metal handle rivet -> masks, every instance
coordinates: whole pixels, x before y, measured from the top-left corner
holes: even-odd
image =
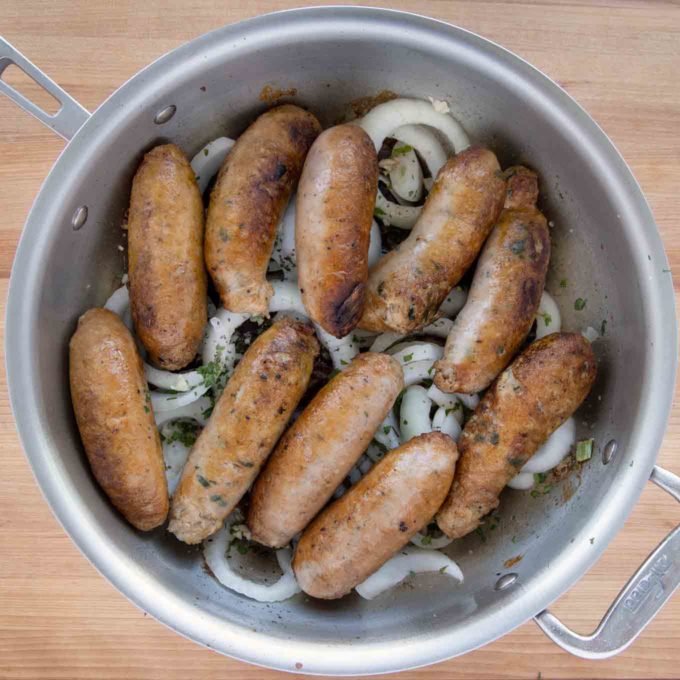
[[[602,456],[604,464],[607,464],[612,460],[615,455],[617,451],[618,445],[615,439],[611,439],[605,446],[603,450]]]
[[[74,213],[71,222],[73,230],[77,231],[83,227],[87,220],[88,216],[88,207],[83,205],[77,208]]]
[[[513,585],[518,578],[518,574],[513,572],[505,574],[498,579],[495,585],[495,591],[501,591]]]
[[[176,112],[176,105],[169,105],[158,112],[154,118],[154,122],[159,125],[167,122],[173,117]]]

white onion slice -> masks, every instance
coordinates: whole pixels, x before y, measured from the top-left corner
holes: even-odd
[[[410,386],[425,380],[431,379],[434,374],[434,362],[425,360],[423,361],[418,361],[407,364],[403,367],[404,371],[404,380],[405,386]]]
[[[396,203],[387,199],[378,188],[376,196],[376,213],[381,219],[386,226],[394,226],[400,228],[409,230],[413,228],[419,217],[422,210],[422,206],[407,206]]]
[[[400,441],[400,434],[396,417],[391,409],[374,435],[374,439],[388,449],[398,448]]]
[[[427,342],[414,342],[405,345],[400,344],[389,351],[392,356],[404,366],[415,361],[428,361],[433,362],[439,359],[443,356],[443,348],[439,345]]]
[[[418,334],[425,335],[432,335],[446,339],[453,327],[453,320],[446,318],[439,318],[418,332]]]
[[[303,303],[299,289],[296,283],[292,281],[272,281],[273,293],[269,303],[269,309],[270,313],[292,311],[306,318],[309,318]]]
[[[479,394],[471,394],[455,393],[455,395],[462,404],[469,409],[474,411],[477,407],[479,403],[480,399]]]
[[[188,405],[197,400],[207,392],[209,388],[203,383],[191,390],[184,392],[175,394],[156,391],[149,392],[154,413],[155,412],[170,411]]]
[[[412,385],[406,389],[402,399],[400,410],[400,422],[401,440],[403,444],[411,439],[424,433],[432,432],[432,423],[429,415],[432,404],[431,400],[427,396],[427,391],[422,387],[418,385]]]
[[[130,306],[130,301],[128,287],[124,284],[123,286],[114,291],[104,304],[104,308],[110,310],[122,318]]]
[[[222,529],[204,542],[203,553],[208,566],[221,584],[234,591],[260,602],[276,602],[286,600],[300,591],[291,566],[292,551],[287,548],[276,550],[276,557],[283,574],[278,581],[270,585],[256,583],[238,574],[232,569],[226,554],[227,549],[231,540],[230,528],[234,521],[231,514],[227,519]]]
[[[368,254],[368,267],[370,268],[375,265],[382,255],[382,242],[380,230],[377,223],[374,219],[371,226]]]
[[[204,193],[211,179],[219,170],[228,153],[236,142],[234,140],[226,137],[220,137],[205,145],[191,160],[191,166],[194,172],[201,194]]]
[[[536,340],[553,333],[561,331],[561,317],[558,306],[550,294],[544,290],[541,299],[536,317]]]
[[[370,352],[383,352],[400,340],[405,336],[395,332],[386,332],[377,336],[370,348]]]
[[[416,336],[429,335],[446,339],[453,326],[453,322],[449,319],[445,318],[441,318],[421,329],[415,331],[411,334]],[[370,351],[375,352],[384,352],[398,342],[407,336],[394,332],[386,332],[377,336],[370,347]]]
[[[407,145],[401,140],[397,139],[390,158],[393,166],[389,173],[391,189],[395,196],[406,201],[415,202],[419,201],[422,196],[423,182],[423,177],[422,170],[414,150],[411,148],[406,151],[394,154],[396,149],[405,148]]]
[[[335,369],[344,370],[359,353],[359,346],[352,338],[351,334],[339,339],[328,333],[322,328],[319,325],[315,324],[316,331],[319,338],[327,349],[331,357]]]
[[[433,179],[447,160],[447,155],[441,143],[436,136],[429,128],[423,126],[410,124],[401,126],[392,132],[392,136],[404,143],[413,147],[418,153],[425,163]],[[430,187],[426,186],[429,192]]]
[[[446,413],[446,409],[440,407],[436,412],[432,420],[432,429],[446,434],[456,441],[458,440],[462,431],[461,426],[455,416],[454,412]]]
[[[191,450],[179,441],[163,442],[163,454],[165,465],[165,474],[167,482],[169,495],[172,496],[179,482],[182,472],[190,451]]]
[[[207,424],[207,418],[203,415],[212,405],[211,401],[207,396],[203,396],[198,399],[186,405],[165,411],[154,412],[154,417],[158,428],[171,420],[182,418],[191,418],[197,421],[203,427]]]
[[[521,469],[521,473],[543,473],[550,470],[560,463],[569,452],[576,439],[576,425],[573,417],[568,419],[550,435],[546,441]]]
[[[449,114],[437,112],[430,102],[416,99],[400,98],[385,102],[375,107],[360,120],[356,121],[370,136],[378,152],[385,138],[390,137],[396,129],[403,125],[416,124],[426,125],[435,128],[440,131],[451,145],[454,151],[458,153],[469,146],[469,138],[460,124]]]
[[[174,373],[169,371],[158,369],[144,362],[144,370],[147,382],[159,388],[168,390],[181,391],[187,391],[196,387],[203,382],[203,378],[199,372],[195,370],[189,371],[182,373]]]
[[[411,547],[407,547],[384,564],[355,589],[361,597],[370,600],[396,585],[412,573],[438,572],[462,582],[463,578],[462,572],[455,562],[442,553]]]
[[[439,309],[439,313],[446,317],[451,318],[458,314],[466,303],[468,291],[460,286],[455,286],[447,296]]]
[[[430,386],[427,392],[428,397],[436,404],[443,409],[450,411],[450,414],[454,415],[458,423],[462,425],[463,419],[463,412],[461,407],[461,403],[456,395],[443,392],[434,384]]]
[[[214,317],[210,318],[207,327],[207,331],[202,346],[201,353],[204,365],[214,361],[219,357],[221,363],[230,369],[235,358],[235,349],[231,339],[234,331],[248,319],[248,315],[230,312],[221,307]]]
[[[417,546],[426,550],[438,550],[448,546],[455,540],[450,538],[444,534],[438,537],[434,538],[419,532],[418,532],[409,540],[412,544]]]
[[[599,337],[599,333],[595,329],[589,326],[583,331],[582,330],[582,335],[591,343],[595,342]]]
[[[518,474],[509,481],[507,486],[514,489],[519,490],[528,490],[532,488],[534,484],[534,479],[533,474],[523,472]]]

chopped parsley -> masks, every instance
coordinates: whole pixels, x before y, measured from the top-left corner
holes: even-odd
[[[171,443],[176,441],[189,448],[195,443],[201,429],[200,425],[192,419],[186,418],[174,420],[174,426],[172,431],[164,435],[164,442]]]
[[[383,433],[387,436],[390,432],[392,428],[388,425],[383,427]]]
[[[448,568],[448,565],[445,565],[439,569],[439,573],[442,574],[444,574]]]
[[[577,443],[576,448],[575,457],[577,462],[584,462],[590,459],[592,456],[594,440],[592,439],[588,439],[586,440],[582,440]]]
[[[385,215],[386,214],[384,210],[377,206],[374,209],[374,216],[381,217]]]
[[[574,309],[577,311],[581,311],[585,308],[587,303],[587,299],[579,298],[577,298],[574,303]]]
[[[404,361],[405,362],[407,363],[412,361],[413,359],[413,353],[409,353],[403,357]]]
[[[549,326],[552,322],[552,317],[549,313],[545,312],[539,312],[538,316],[542,317],[543,323],[547,326]]]
[[[219,363],[215,361],[212,361],[197,368],[197,372],[201,375],[203,382],[206,387],[210,388],[218,384],[222,375],[223,370],[223,366]]]
[[[568,280],[565,278],[564,278],[560,280],[559,284],[561,288],[567,288],[568,284]]]
[[[404,155],[409,152],[413,150],[413,147],[407,144],[400,146],[395,146],[392,151],[392,156]]]

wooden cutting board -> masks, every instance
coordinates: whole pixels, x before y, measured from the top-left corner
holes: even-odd
[[[181,638],[134,607],[93,569],[54,520],[32,477],[16,435],[7,395],[3,360],[0,375],[0,442],[4,464],[0,482],[0,678],[205,679],[269,679],[292,677],[229,660]],[[580,102],[611,137],[637,176],[656,216],[673,269],[680,272],[680,5],[676,2],[457,2],[450,0],[373,0],[371,4],[421,13],[460,25],[504,45],[548,74]],[[225,23],[298,4],[275,0],[226,1],[168,0],[157,3],[128,0],[3,0],[0,4],[0,32],[90,110],[147,63],[184,42]],[[399,675],[404,680],[471,678],[680,678],[680,592],[626,653],[608,661],[588,662],[571,657],[550,643],[531,621],[502,639],[464,657],[428,668]],[[589,574],[554,605],[554,612],[583,634],[592,630],[620,588],[658,541],[680,521],[680,506],[650,484],[624,528]],[[4,303],[13,256],[27,214],[45,176],[64,145],[61,140],[0,96],[0,286]],[[659,462],[680,474],[680,402],[677,398]]]

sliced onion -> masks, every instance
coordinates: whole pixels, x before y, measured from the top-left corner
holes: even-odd
[[[480,399],[479,394],[471,394],[455,393],[455,395],[462,404],[469,409],[474,411],[477,407],[479,403]]]
[[[436,405],[450,412],[461,426],[463,422],[463,413],[460,402],[456,394],[450,394],[442,391],[433,383],[428,390],[427,395]]]
[[[197,400],[207,392],[209,387],[202,383],[200,385],[188,391],[176,394],[157,391],[150,392],[151,401],[154,412],[170,411],[188,405]]]
[[[465,304],[467,299],[467,290],[459,286],[455,286],[447,296],[439,309],[439,313],[446,317],[451,318],[458,314]]]
[[[221,307],[214,317],[210,318],[201,351],[203,362],[205,364],[215,361],[219,358],[221,364],[231,368],[235,358],[235,348],[231,340],[232,336],[236,329],[248,319],[248,315],[230,312]]]
[[[446,339],[448,336],[453,326],[453,320],[446,318],[440,318],[422,329],[418,334],[427,335],[432,335]]]
[[[163,454],[165,465],[165,474],[167,482],[169,495],[172,496],[179,482],[182,472],[190,451],[191,450],[179,441],[163,442]]]
[[[376,212],[386,226],[394,226],[400,228],[409,230],[413,228],[419,217],[422,210],[422,206],[411,206],[401,205],[387,199],[378,188],[376,196]]]
[[[558,306],[552,296],[544,290],[541,299],[536,317],[536,340],[553,333],[561,331],[561,317]]]
[[[355,589],[361,597],[370,600],[396,585],[412,573],[439,572],[463,583],[463,573],[455,562],[442,553],[411,547],[406,547],[398,554],[389,560]]]
[[[591,343],[595,342],[599,337],[599,333],[595,329],[589,326],[583,331],[582,330],[582,335]]]
[[[423,361],[417,361],[407,364],[403,367],[404,371],[404,382],[406,386],[410,386],[432,378],[434,371],[434,362],[425,360]]]
[[[273,288],[273,294],[269,304],[269,313],[290,311],[295,312],[306,318],[308,317],[307,312],[302,301],[301,295],[297,284],[291,281],[272,281],[271,284]]]
[[[412,148],[402,153],[394,154],[395,150],[407,145],[401,140],[397,139],[390,160],[394,161],[393,166],[389,173],[391,189],[394,195],[406,201],[415,202],[419,201],[422,196],[422,190],[423,176],[421,167],[415,152]]]
[[[179,391],[187,391],[196,387],[203,382],[203,378],[199,372],[195,370],[189,371],[182,373],[174,373],[169,371],[158,369],[144,362],[144,370],[147,382],[159,388],[168,390]]]
[[[423,342],[415,342],[411,343],[402,343],[392,348],[389,352],[392,356],[404,366],[415,361],[428,361],[433,362],[439,359],[443,356],[443,348],[435,343]]]
[[[546,441],[521,469],[521,473],[543,473],[549,471],[560,463],[569,452],[576,440],[576,424],[574,418],[569,418],[549,436]]]
[[[228,153],[236,142],[234,140],[226,137],[220,137],[205,145],[191,160],[191,166],[194,172],[201,194],[203,194],[214,175],[216,175]]]
[[[441,168],[447,162],[447,155],[441,143],[436,136],[429,128],[418,125],[402,125],[392,132],[392,136],[404,143],[413,147],[418,153],[425,163],[432,177],[435,177]],[[429,192],[429,187],[426,186]]]
[[[292,552],[288,547],[276,551],[276,557],[283,574],[279,580],[271,585],[259,584],[249,580],[238,574],[232,569],[226,554],[231,538],[230,528],[234,522],[232,513],[227,519],[223,528],[204,543],[203,552],[206,563],[221,584],[234,591],[260,602],[276,602],[286,600],[300,591],[291,566]]]
[[[374,435],[374,439],[388,449],[398,448],[400,442],[400,433],[396,417],[391,409]],[[370,458],[370,452],[368,454]]]
[[[368,256],[368,267],[370,268],[375,265],[382,255],[382,242],[380,230],[377,223],[374,219],[371,226]]]
[[[207,424],[207,419],[204,414],[212,407],[212,402],[208,397],[204,396],[186,405],[165,411],[153,412],[157,427],[161,428],[162,425],[172,420],[180,418],[191,418],[197,421],[203,427]]]
[[[514,489],[519,490],[528,490],[532,488],[534,484],[534,479],[533,474],[529,473],[521,472],[511,479],[507,486]]]
[[[401,442],[405,443],[411,439],[422,434],[432,431],[432,423],[430,419],[430,412],[432,404],[431,400],[427,396],[427,391],[422,387],[418,385],[412,385],[406,389],[402,399],[400,410],[400,420]]]
[[[455,416],[454,412],[446,413],[446,409],[440,407],[436,412],[432,420],[432,429],[446,434],[456,441],[458,440],[462,431],[461,426]]]
[[[370,348],[370,352],[383,352],[400,340],[405,336],[395,332],[386,332],[377,336]]]
[[[104,308],[110,310],[122,318],[130,306],[130,301],[128,287],[124,284],[123,286],[114,291],[104,304]]]
[[[370,136],[377,150],[380,149],[385,138],[392,136],[397,128],[404,125],[419,124],[430,126],[439,130],[450,144],[455,152],[458,153],[469,146],[469,139],[462,127],[450,114],[436,112],[432,103],[416,99],[400,98],[386,102],[375,107],[357,122]]]
[[[352,338],[351,334],[339,339],[328,333],[318,325],[315,324],[317,335],[328,351],[330,355],[335,369],[344,370],[359,353],[360,347]]]

